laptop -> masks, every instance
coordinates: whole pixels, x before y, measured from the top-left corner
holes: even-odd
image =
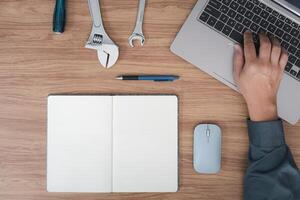
[[[265,32],[270,36],[278,38],[284,48],[288,50],[289,54],[289,61],[285,69],[285,73],[278,94],[278,111],[281,118],[292,124],[296,124],[300,117],[300,0],[203,0],[199,0],[179,32],[171,46],[171,51],[228,86],[237,91],[237,87],[233,79],[233,56],[235,43],[242,43],[243,39],[243,34],[246,30],[250,30],[254,33],[254,42],[258,41],[257,33],[261,31]]]

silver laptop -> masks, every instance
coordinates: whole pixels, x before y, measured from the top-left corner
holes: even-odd
[[[243,32],[248,29],[255,33],[262,31],[279,39],[283,47],[287,49],[289,53],[289,62],[286,67],[284,76],[278,96],[278,102],[279,116],[283,119],[292,124],[296,124],[300,117],[300,0],[233,0],[199,0],[184,24],[173,43],[171,47],[171,51],[179,56],[233,89],[237,90],[236,86],[234,82],[232,72],[234,45],[236,43],[241,43],[243,39]],[[253,37],[257,41],[258,37]]]

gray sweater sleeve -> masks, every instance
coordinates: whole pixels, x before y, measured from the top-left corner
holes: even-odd
[[[291,152],[285,142],[283,126],[281,120],[277,121],[263,122],[256,122],[248,121],[248,128],[250,144],[249,153],[249,162],[244,181],[244,200],[300,200],[300,173],[295,163]]]

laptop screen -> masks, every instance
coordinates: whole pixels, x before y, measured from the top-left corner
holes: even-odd
[[[299,8],[300,8],[300,1],[298,0],[286,0],[287,2]]]

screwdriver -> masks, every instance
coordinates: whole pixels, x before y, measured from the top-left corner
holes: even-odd
[[[53,17],[53,32],[58,33],[63,33],[64,31],[66,15],[66,0],[56,0],[56,2]]]

